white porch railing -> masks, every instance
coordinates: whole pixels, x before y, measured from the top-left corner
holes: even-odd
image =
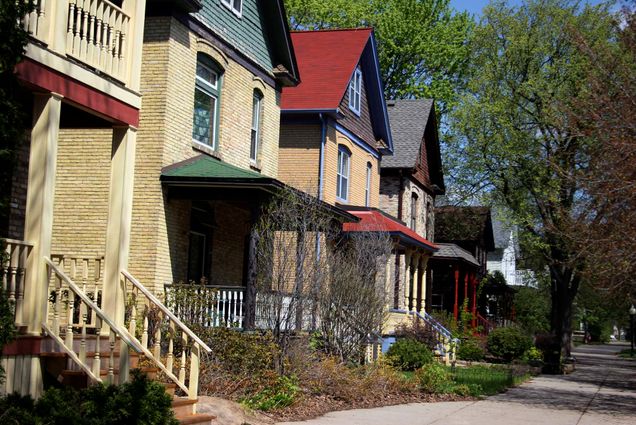
[[[73,282],[69,276],[48,258],[43,258],[47,266],[48,280],[54,282],[53,304],[52,313],[45,316],[46,320],[42,324],[44,330],[73,361],[94,382],[103,382],[101,376],[105,374],[107,383],[123,382],[127,379],[130,368],[129,348],[138,353],[142,353],[142,347],[132,338],[124,328],[117,326],[79,286]],[[94,336],[88,337],[87,327],[88,317],[93,313],[95,318]],[[105,364],[102,364],[101,353],[104,345],[108,354]],[[74,324],[77,311],[81,319],[79,327]],[[118,349],[119,363],[117,369],[115,363],[115,354]],[[93,351],[92,361],[88,361],[87,351]],[[105,330],[108,336],[100,336]],[[79,344],[76,340],[76,334],[79,339]],[[119,380],[115,377],[117,373]]]
[[[207,345],[154,295],[127,271],[122,271],[127,294],[131,294],[130,311],[128,315],[128,332],[141,347],[145,356],[153,361],[156,366],[185,392],[190,399],[196,399],[198,394],[199,366],[201,349],[208,353],[212,351]],[[176,360],[175,342],[180,345],[180,357]],[[144,310],[140,316],[138,311],[140,306],[144,306]]]
[[[28,242],[10,239],[4,239],[5,245],[6,263],[0,262],[0,280],[4,291],[14,310],[14,317],[16,325],[24,324],[22,315],[24,296],[24,284],[25,280],[27,259],[33,246]]]
[[[409,311],[410,314],[423,321],[424,325],[433,333],[438,343],[437,351],[449,361],[455,361],[456,351],[459,343],[459,339],[453,337],[450,331],[447,329],[438,321],[425,311],[420,312],[414,311]]]
[[[34,37],[44,41],[44,25],[46,17],[45,18],[46,8],[46,0],[35,0],[33,10],[23,18],[22,23],[24,30],[32,34]]]
[[[227,327],[242,328],[244,321],[244,287],[227,287],[208,285],[170,284],[165,286],[166,302],[180,319],[189,323],[194,323],[206,327]]]

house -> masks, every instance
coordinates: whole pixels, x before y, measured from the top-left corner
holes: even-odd
[[[487,269],[490,274],[498,270],[503,276],[507,285],[513,285],[521,284],[521,282],[517,283],[517,275],[516,260],[518,256],[519,249],[515,230],[505,226],[500,220],[495,219],[493,222],[493,230],[495,249],[487,254]]]
[[[295,86],[300,80],[282,1],[261,2],[254,0],[215,1],[149,0],[147,9],[143,1],[123,0],[121,9],[104,0],[79,3],[70,0],[68,9],[43,10],[26,18],[35,35],[17,72],[34,101],[34,125],[17,167],[13,187],[15,201],[8,241],[9,267],[2,267],[15,301],[16,321],[24,331],[17,342],[4,350],[2,360],[8,373],[4,390],[38,396],[52,378],[64,383],[93,381],[124,382],[131,366],[141,354],[187,395],[179,404],[185,413],[195,414],[200,354],[210,350],[162,301],[165,285],[204,279],[224,296],[222,321],[254,320],[254,298],[249,293],[250,232],[261,204],[285,185],[277,179],[281,88]],[[172,330],[163,334],[144,311],[154,311]],[[193,347],[177,361],[172,349],[176,340]]]
[[[487,253],[494,250],[494,240],[490,210],[486,207],[466,206],[462,207],[446,206],[436,207],[435,231],[436,243],[441,246],[440,250],[434,254],[429,263],[429,279],[431,283],[430,309],[445,311],[452,315],[455,319],[459,319],[459,312],[463,307],[472,314],[472,327],[478,326],[491,327],[478,313],[478,304],[477,291],[479,282],[486,276],[486,263]]]

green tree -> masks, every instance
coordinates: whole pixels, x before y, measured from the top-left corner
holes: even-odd
[[[292,29],[322,29],[329,28],[374,27],[378,43],[378,53],[385,91],[386,98],[434,98],[437,102],[437,111],[442,115],[456,104],[457,90],[462,84],[467,62],[467,41],[474,22],[467,13],[457,13],[450,6],[450,0],[289,0],[285,2]]]
[[[558,339],[562,356],[570,356],[572,305],[580,285],[585,262],[572,238],[575,223],[588,218],[581,209],[581,177],[589,163],[591,140],[582,136],[571,124],[563,108],[585,93],[585,73],[590,63],[589,57],[581,53],[569,30],[575,28],[594,49],[611,48],[614,33],[608,4],[581,7],[575,0],[530,0],[518,7],[511,7],[502,1],[493,2],[484,9],[483,16],[472,37],[469,79],[467,89],[450,121],[454,137],[449,150],[460,160],[452,175],[464,187],[481,189],[493,203],[508,209],[520,230],[524,246],[536,254],[547,267],[550,275],[551,314],[550,327]]]
[[[28,35],[20,25],[20,19],[34,7],[32,1],[23,1],[1,0],[0,5],[0,188],[0,234],[5,228],[8,217],[10,196],[11,178],[15,155],[16,147],[24,132],[24,118],[20,101],[20,87],[14,72],[16,64],[21,60],[27,40]]]
[[[515,321],[527,334],[532,335],[541,332],[547,332],[549,329],[550,305],[550,296],[549,287],[545,286],[541,283],[539,288],[527,287],[519,287],[514,297],[515,317]]]

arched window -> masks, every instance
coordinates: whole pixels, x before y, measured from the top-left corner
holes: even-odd
[[[250,147],[250,159],[253,164],[257,163],[260,139],[261,135],[261,122],[263,94],[259,90],[255,89],[253,93],[252,116],[251,138]]]
[[[410,228],[414,231],[416,231],[417,224],[418,202],[418,197],[417,195],[414,191],[411,196],[410,217]]]
[[[341,145],[338,148],[337,180],[337,184],[336,195],[338,199],[347,202],[348,200],[349,184],[350,166],[350,162],[351,152],[345,146]]]
[[[368,207],[370,206],[371,189],[372,169],[372,164],[369,162],[367,162],[366,175],[365,197],[365,206]]]
[[[193,131],[192,136],[194,141],[204,144],[216,149],[217,145],[218,135],[219,101],[221,88],[222,72],[221,68],[210,58],[203,54],[199,53],[197,59],[196,80],[194,102]]]

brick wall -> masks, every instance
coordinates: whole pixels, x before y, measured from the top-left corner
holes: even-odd
[[[402,220],[406,225],[410,227],[411,221],[411,212],[412,194],[417,195],[416,220],[416,232],[431,241],[433,241],[434,217],[434,197],[424,190],[410,178],[405,176],[402,198]],[[385,175],[381,177],[380,196],[380,208],[387,213],[395,217],[399,217],[400,177],[396,175]]]
[[[29,137],[25,137],[23,141],[18,147],[15,167],[13,171],[11,193],[9,219],[7,237],[13,239],[24,240],[24,233],[28,178],[28,172],[30,149],[30,142]]]
[[[280,180],[300,190],[316,195],[319,182],[319,170],[321,135],[321,125],[301,125],[285,124],[281,126],[281,132],[279,146],[279,176]]]

